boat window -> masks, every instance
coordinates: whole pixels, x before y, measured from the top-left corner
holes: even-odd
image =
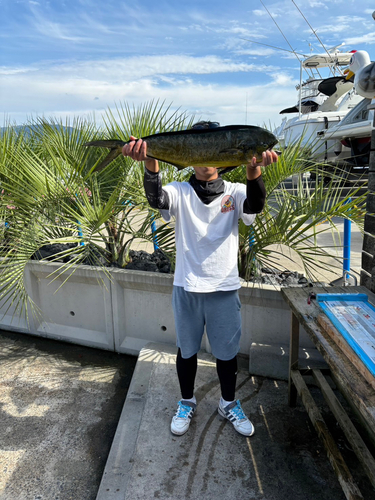
[[[343,119],[341,122],[342,125],[356,122],[368,119],[369,111],[367,108],[371,100],[369,99],[364,98],[364,99],[352,109],[350,111]]]

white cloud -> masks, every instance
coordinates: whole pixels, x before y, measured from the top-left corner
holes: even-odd
[[[258,9],[256,9],[252,11],[252,14],[256,16],[261,17],[268,16],[268,13],[264,10],[265,11]]]
[[[65,116],[90,114],[124,100],[138,104],[158,98],[225,123],[240,123],[244,121],[247,99],[249,122],[256,124],[271,120],[277,122],[279,110],[295,103],[297,98],[294,85],[299,73],[299,64],[292,53],[278,50],[272,46],[289,49],[288,44],[261,3],[241,3],[242,10],[222,0],[214,2],[178,2],[139,0],[128,2],[88,0],[56,2],[36,0],[22,0],[22,10],[16,1],[7,0],[6,4],[13,7],[13,15],[2,18],[1,36],[4,47],[9,40],[0,71],[0,108],[18,120],[24,120],[26,113]],[[375,43],[374,26],[370,0],[364,0],[366,8],[358,9],[358,0],[295,0],[326,46],[331,47],[345,40],[349,48],[362,48]],[[265,4],[292,46],[298,53],[322,52],[322,47],[291,0],[268,0]],[[247,38],[270,46],[250,43]]]
[[[29,72],[38,71],[36,70],[38,69],[29,67],[30,68],[14,68],[4,67],[0,67],[0,75],[11,75],[29,73]]]
[[[340,23],[320,26],[318,30],[317,30],[319,34],[324,33],[330,33],[328,34],[337,33],[341,33],[350,32],[351,30],[350,23],[346,22],[347,23],[344,22]]]
[[[271,48],[267,48],[260,46],[255,47],[257,48],[240,49],[236,51],[237,54],[244,55],[250,55],[258,57],[264,57],[273,55],[278,51]]]
[[[314,9],[318,8],[322,8],[326,10],[328,10],[328,7],[325,2],[310,0],[309,2],[309,6]]]
[[[67,62],[67,63],[39,65],[39,72],[41,78],[48,80],[55,78],[69,81],[74,74],[74,79],[81,80],[86,79],[94,81],[105,81],[124,82],[147,77],[178,74],[183,75],[192,74],[199,75],[206,75],[222,73],[251,72],[267,71],[270,67],[265,64],[251,64],[214,56],[195,57],[183,55],[165,55],[163,56],[141,56],[107,60]],[[21,72],[12,68],[3,68],[3,72],[10,74],[15,71]],[[28,71],[24,67],[23,72]]]
[[[337,23],[342,24],[340,23],[345,23],[351,25],[354,23],[359,22],[357,23],[361,23],[366,19],[362,16],[352,16],[342,15],[337,17]]]
[[[180,58],[188,74],[168,75],[169,68],[164,68],[164,74],[157,75],[157,71],[167,64],[167,60],[150,58],[147,65],[145,60],[141,71],[132,72],[132,63],[136,66],[136,58],[121,63],[101,62],[98,68],[92,68],[92,63],[84,63],[61,65],[32,74],[24,73],[8,75],[2,79],[0,108],[5,110],[5,116],[20,123],[30,115],[50,117],[89,116],[94,112],[100,113],[115,103],[124,102],[139,105],[154,99],[173,104],[174,109],[178,108],[193,113],[198,110],[198,117],[207,117],[218,120],[223,124],[244,123],[246,118],[246,101],[248,124],[260,125],[267,122],[277,123],[280,121],[278,114],[285,102],[295,102],[295,90],[287,75],[276,74],[266,87],[254,84],[249,77],[249,86],[232,84],[204,83],[197,81],[193,74],[224,70],[248,70],[252,65],[238,65],[215,58],[202,58],[196,62],[191,58]],[[177,58],[169,62],[172,68]]]
[[[291,85],[295,85],[297,82],[292,78],[290,74],[283,72],[276,72],[272,74],[271,75],[273,81],[272,84],[268,84],[268,86],[274,86],[274,84],[281,87],[290,87]]]
[[[362,44],[371,44],[375,43],[375,33],[371,32],[373,33],[369,33],[350,38],[345,39],[345,43],[350,46],[356,45],[360,46]]]

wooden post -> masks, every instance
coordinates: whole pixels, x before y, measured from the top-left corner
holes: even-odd
[[[375,460],[352,422],[331,388],[320,370],[312,370],[314,378],[319,386],[328,405],[342,429],[352,448],[367,474],[375,489]]]
[[[289,404],[292,408],[296,406],[297,395],[297,391],[292,378],[291,373],[292,370],[298,370],[299,346],[299,323],[298,319],[292,311],[291,326],[290,342],[289,365],[289,375],[288,398]]]
[[[368,107],[374,111],[374,117],[371,138],[371,148],[369,160],[368,182],[369,188],[369,193],[367,199],[366,212],[364,228],[365,233],[364,237],[362,253],[362,267],[360,284],[366,287],[373,292],[375,292],[375,98]]]
[[[324,445],[330,462],[336,474],[347,500],[363,500],[363,497],[350,472],[326,424],[302,376],[299,371],[294,370],[292,373],[293,380],[311,420],[318,434]]]

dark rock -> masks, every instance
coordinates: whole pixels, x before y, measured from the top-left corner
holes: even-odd
[[[260,269],[263,274],[279,274],[280,272],[280,271],[274,268],[268,268],[264,267]]]
[[[164,273],[169,274],[171,271],[171,266],[169,262],[168,265],[166,265],[162,267],[159,268],[159,272],[162,273]]]
[[[157,265],[159,272],[166,273],[170,273],[171,269],[171,265],[169,260],[162,250],[158,249],[154,251],[154,252],[151,256],[152,261]]]
[[[307,285],[308,283],[308,281],[306,277],[303,276],[299,278],[298,283],[298,284],[303,285]]]
[[[274,275],[266,275],[261,277],[261,283],[265,284],[274,285],[279,285],[280,283],[280,281],[278,277]]]
[[[43,246],[32,255],[31,259],[36,260],[52,260],[56,259],[57,262],[67,263],[77,258],[77,257],[81,258],[80,263],[85,265],[104,266],[108,266],[108,260],[106,257],[106,251],[97,247],[88,245],[85,248],[85,256],[82,260],[82,254],[72,253],[56,258],[56,255],[67,250],[74,248],[78,249],[78,245],[74,243],[69,244],[52,244]]]
[[[143,250],[139,251],[130,250],[129,255],[130,261],[126,269],[152,272],[171,273],[171,264],[167,256],[159,249],[151,254]],[[85,256],[79,263],[86,265],[121,268],[117,262],[109,262],[107,250],[93,246],[87,245],[84,250]],[[52,244],[43,246],[31,256],[32,260],[53,260],[57,254],[72,248],[78,248],[77,244]],[[74,253],[55,259],[59,262],[68,262],[79,256],[82,258],[82,254]]]
[[[147,260],[143,259],[143,260],[131,262],[126,266],[126,269],[129,270],[145,271],[152,272],[158,272],[158,268],[156,264],[149,260]]]
[[[48,245],[45,245],[39,248],[31,257],[31,259],[36,260],[51,260],[58,254],[72,248],[76,248],[78,246],[75,244],[52,244]],[[71,258],[71,256],[63,256],[57,261],[64,262],[68,262]]]
[[[81,263],[85,265],[102,266],[102,267],[109,266],[109,262],[107,256],[108,254],[105,249],[99,248],[95,246],[92,246],[88,245],[87,248],[87,255],[83,260]]]
[[[283,270],[283,271],[273,268],[262,267],[260,276],[252,277],[249,281],[254,283],[258,283],[276,286],[291,287],[304,287],[309,285],[309,280],[302,274],[296,271]]]
[[[129,255],[130,261],[126,268],[128,270],[138,270],[142,271],[155,272],[170,273],[171,267],[170,261],[164,253],[160,250],[156,250],[153,254],[143,251],[138,251],[130,250]]]
[[[292,274],[291,274],[284,277],[283,278],[281,283],[284,285],[288,286],[293,285],[298,285],[298,279]]]

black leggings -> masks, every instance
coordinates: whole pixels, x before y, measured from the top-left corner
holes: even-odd
[[[197,369],[197,356],[196,354],[189,358],[183,359],[179,348],[178,351],[176,362],[177,373],[181,391],[182,399],[191,399],[194,394],[194,386]],[[237,357],[235,357],[227,361],[216,359],[216,366],[221,388],[221,393],[224,400],[229,401],[235,400],[235,390],[237,374]]]

